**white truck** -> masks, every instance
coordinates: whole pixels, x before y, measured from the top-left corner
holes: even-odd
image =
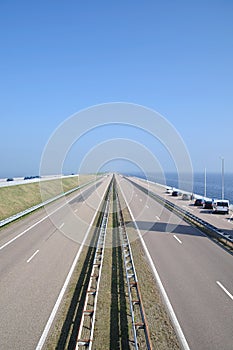
[[[214,199],[212,203],[213,205],[213,213],[219,213],[228,214],[229,212],[229,204],[230,206],[229,200],[222,200],[224,199],[219,200],[215,199],[215,201]]]

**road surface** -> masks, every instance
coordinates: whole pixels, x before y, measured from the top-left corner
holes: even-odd
[[[129,206],[148,249],[156,269],[169,298],[189,346],[193,350],[213,350],[217,349],[232,350],[233,346],[233,257],[227,252],[209,239],[198,230],[174,215],[124,178],[118,176],[118,182]],[[136,181],[144,185],[143,181]]]
[[[0,349],[9,350],[28,350],[35,349],[46,325],[68,273],[79,250],[84,237],[88,230],[103,196],[111,179],[110,175],[83,189],[81,194],[77,192],[69,196],[69,204],[65,205],[62,199],[51,204],[45,209],[36,212],[0,231]],[[199,231],[168,211],[125,178],[117,175],[117,181],[131,211],[152,259],[154,266],[158,273],[190,349],[195,350],[215,350],[219,349],[233,350],[233,256],[213,242]],[[146,186],[142,180],[136,180],[140,184]],[[157,186],[152,189],[160,194]]]
[[[83,189],[81,196],[79,191],[69,197],[70,203],[65,205],[61,199],[44,209],[36,212],[0,231],[0,345],[0,349],[8,350],[28,350],[35,349],[63,285],[74,259],[78,252],[82,241],[94,216],[109,183],[109,179],[104,179]]]

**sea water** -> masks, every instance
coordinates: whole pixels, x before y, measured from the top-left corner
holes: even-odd
[[[233,205],[233,173],[227,173],[222,176],[222,174],[216,173],[212,173],[206,174],[206,183],[204,173],[197,173],[193,174],[193,181],[191,176],[187,174],[178,176],[178,173],[167,173],[162,176],[157,174],[150,173],[149,175],[147,174],[147,180],[148,180],[178,189],[194,193],[204,197],[205,189],[205,183],[206,185],[206,197],[213,199],[222,199],[222,189],[224,189],[224,199],[228,199]],[[146,176],[142,174],[134,174],[134,175],[145,179]],[[222,185],[222,180],[224,182]]]

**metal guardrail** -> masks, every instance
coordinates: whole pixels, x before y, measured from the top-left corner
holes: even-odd
[[[194,196],[194,198],[203,198],[205,200],[211,200],[212,202],[212,198],[206,197],[205,197],[202,195],[195,193],[183,190],[180,189],[172,186],[166,185],[165,185],[148,180],[141,178],[140,179],[140,180],[146,183],[151,183],[153,185],[157,184],[156,185],[160,186],[165,189],[168,189],[172,190],[172,189],[181,193],[182,194],[188,194],[190,196]],[[229,207],[229,211],[233,212],[233,205],[233,204],[230,204]],[[138,179],[137,177],[134,178]],[[232,217],[233,215],[233,213],[232,212]]]
[[[122,251],[124,260],[124,264],[127,282],[131,316],[132,320],[132,329],[134,337],[134,346],[136,350],[139,350],[138,340],[138,336],[139,330],[143,330],[144,342],[144,348],[148,350],[152,350],[152,345],[150,337],[149,330],[142,301],[138,280],[133,259],[132,251],[125,226],[119,198],[116,191],[116,202],[119,221],[119,226],[122,245]],[[142,348],[140,345],[140,350]]]
[[[80,349],[81,347],[85,347],[85,349],[91,350],[93,341],[94,329],[95,324],[98,295],[102,269],[104,256],[105,242],[107,227],[108,224],[109,212],[110,192],[111,184],[110,184],[107,196],[107,199],[103,216],[99,232],[99,235],[97,243],[89,281],[88,286],[86,293],[84,305],[76,345],[76,350]]]
[[[105,202],[104,212],[102,217],[93,260],[87,289],[85,292],[85,298],[76,344],[76,350],[79,350],[83,348],[91,350],[93,344],[97,305],[103,263],[107,228],[109,215],[110,195],[113,182],[111,182],[105,198],[106,204]],[[152,346],[144,309],[133,259],[131,248],[125,227],[118,194],[116,192],[116,203],[119,229],[121,240],[122,251],[128,288],[128,292],[132,322],[132,328],[134,336],[134,348],[137,350],[142,349],[142,347],[138,345],[139,331],[144,332],[140,334],[140,342],[143,346],[143,349],[152,350]]]
[[[40,208],[57,200],[78,190],[95,181],[91,181],[87,183],[70,190],[64,193],[58,195],[54,197],[27,209],[12,216],[7,218],[0,221],[0,227],[2,227],[24,216]]]
[[[199,227],[200,229],[204,230],[205,233],[210,235],[220,241],[226,245],[231,248],[233,248],[233,237],[224,232],[213,225],[200,218],[180,207],[149,190],[131,180],[127,178],[125,178],[142,191],[147,194],[161,204],[171,211],[174,212],[185,220],[194,225]]]

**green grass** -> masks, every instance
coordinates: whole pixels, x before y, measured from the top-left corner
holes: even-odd
[[[132,340],[131,323],[129,304],[129,301],[127,295],[127,289],[121,245],[120,244],[120,236],[118,224],[118,219],[114,202],[114,195],[111,199],[110,213],[113,213],[109,216],[108,229],[106,235],[106,247],[104,255],[103,267],[97,304],[97,314],[94,334],[93,349],[104,350],[108,349],[125,350],[129,350],[133,348],[130,345],[130,340]]]
[[[78,176],[59,179],[39,182],[35,183],[27,183],[20,185],[5,187],[0,188],[0,220],[4,219],[29,208],[46,200],[54,197],[59,194],[64,193],[71,189],[91,180],[94,176],[83,175],[85,176],[79,177]]]

